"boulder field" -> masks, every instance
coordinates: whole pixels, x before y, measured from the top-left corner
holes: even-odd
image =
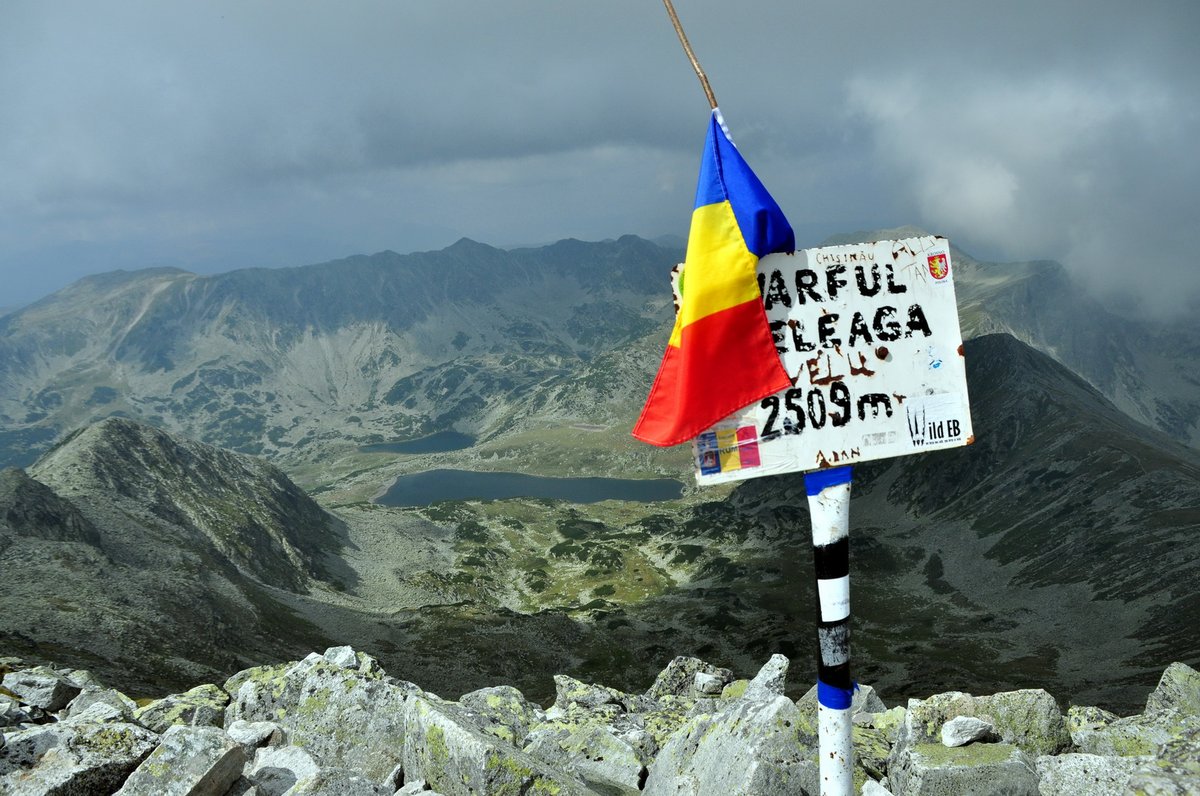
[[[644,693],[628,693],[557,674],[555,700],[543,708],[509,685],[489,687],[449,700],[387,674],[373,657],[348,647],[335,647],[294,662],[247,669],[218,684],[206,684],[156,700],[136,702],[87,673],[0,657],[0,793],[16,796],[433,796],[583,796],[771,796],[819,794],[815,688],[795,702],[784,695],[789,660],[776,654],[749,680],[695,658],[674,658]],[[1200,673],[1181,662],[1169,665],[1141,714],[1121,717],[1095,707],[1069,705],[1065,714],[1051,694],[1037,688],[979,696],[958,692],[937,694],[889,708],[871,686],[861,686],[853,702],[856,792],[871,796],[1002,794],[1097,796],[1104,794],[1200,794]]]

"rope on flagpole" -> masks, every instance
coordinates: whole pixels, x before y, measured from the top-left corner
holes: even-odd
[[[696,57],[683,29],[671,0],[663,0],[665,6],[681,43],[700,81],[711,108],[715,110],[718,106],[715,96],[707,77]]]

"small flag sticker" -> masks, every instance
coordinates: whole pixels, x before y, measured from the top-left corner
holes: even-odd
[[[761,463],[757,434],[755,426],[744,426],[735,429],[729,428],[705,432],[696,438],[697,465],[702,475],[708,475],[759,467]]]

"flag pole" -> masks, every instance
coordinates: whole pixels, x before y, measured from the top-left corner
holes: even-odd
[[[849,503],[852,473],[850,466],[806,472],[805,483],[810,510],[816,584],[818,655],[818,753],[821,796],[850,796],[853,792],[853,761],[851,704],[855,687],[850,673],[849,604]]]
[[[711,108],[715,110],[718,106],[715,96],[705,73],[697,59],[680,22],[673,5],[672,0],[663,0],[666,9],[681,43],[700,81]]]

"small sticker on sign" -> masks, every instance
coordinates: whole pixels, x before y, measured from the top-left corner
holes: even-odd
[[[718,429],[701,434],[696,440],[697,465],[701,474],[706,475],[756,468],[761,465],[757,432],[754,426],[742,426],[737,428]]]
[[[930,255],[927,258],[928,268],[931,275],[934,279],[940,281],[945,279],[949,274],[950,269],[948,257],[943,253]]]
[[[906,404],[908,425],[912,443],[917,446],[951,443],[962,439],[964,424],[959,416],[961,402],[958,396],[951,394],[942,394],[917,397]]]

